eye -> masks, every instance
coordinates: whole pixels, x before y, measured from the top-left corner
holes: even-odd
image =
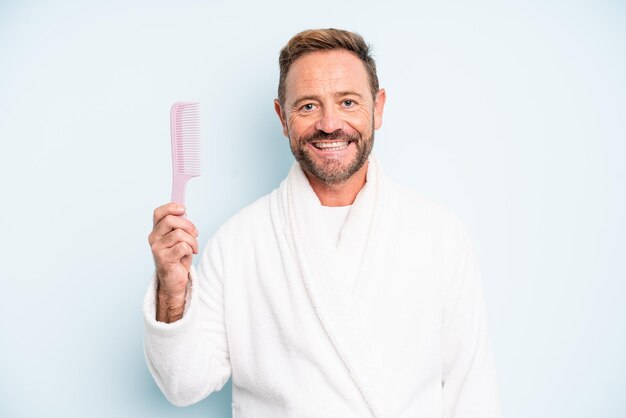
[[[307,103],[301,107],[301,111],[302,110],[306,112],[309,112],[315,109],[315,105],[311,103]]]
[[[347,99],[343,101],[344,108],[345,107],[353,107],[355,103],[354,102],[353,100]]]

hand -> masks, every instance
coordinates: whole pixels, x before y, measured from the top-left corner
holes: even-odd
[[[148,237],[155,263],[158,280],[158,294],[159,302],[157,306],[157,320],[159,316],[159,308],[163,308],[167,311],[180,311],[181,317],[184,304],[187,284],[193,256],[198,253],[198,244],[196,239],[198,232],[193,223],[183,217],[185,210],[184,206],[174,203],[168,203],[155,209],[153,219],[153,229]]]

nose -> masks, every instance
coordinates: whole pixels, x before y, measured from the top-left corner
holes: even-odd
[[[317,120],[315,128],[320,131],[323,131],[327,133],[331,133],[343,128],[343,121],[340,114],[337,110],[332,107],[324,107],[320,114],[320,118]]]

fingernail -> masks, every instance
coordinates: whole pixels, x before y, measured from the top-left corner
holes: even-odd
[[[177,205],[176,208],[176,210],[181,211],[181,210],[185,210],[184,206],[180,205]]]

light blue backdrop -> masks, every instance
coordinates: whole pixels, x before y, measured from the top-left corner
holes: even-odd
[[[116,1],[1,2],[0,9],[0,172],[2,196],[0,223],[0,417],[229,417],[231,385],[196,405],[182,410],[168,404],[152,380],[143,361],[141,304],[153,265],[147,241],[153,209],[170,198],[169,107],[176,100],[201,101],[205,164],[202,178],[192,181],[188,190],[189,217],[200,227],[202,244],[223,221],[241,207],[275,188],[293,161],[273,110],[279,49],[295,33],[306,28],[334,26],[359,31],[374,46],[381,82],[389,94],[384,122],[374,147],[389,175],[450,206],[469,225],[481,262],[506,417],[626,417],[626,275],[625,248],[626,224],[626,6],[620,1],[434,2],[318,1],[314,2]]]

